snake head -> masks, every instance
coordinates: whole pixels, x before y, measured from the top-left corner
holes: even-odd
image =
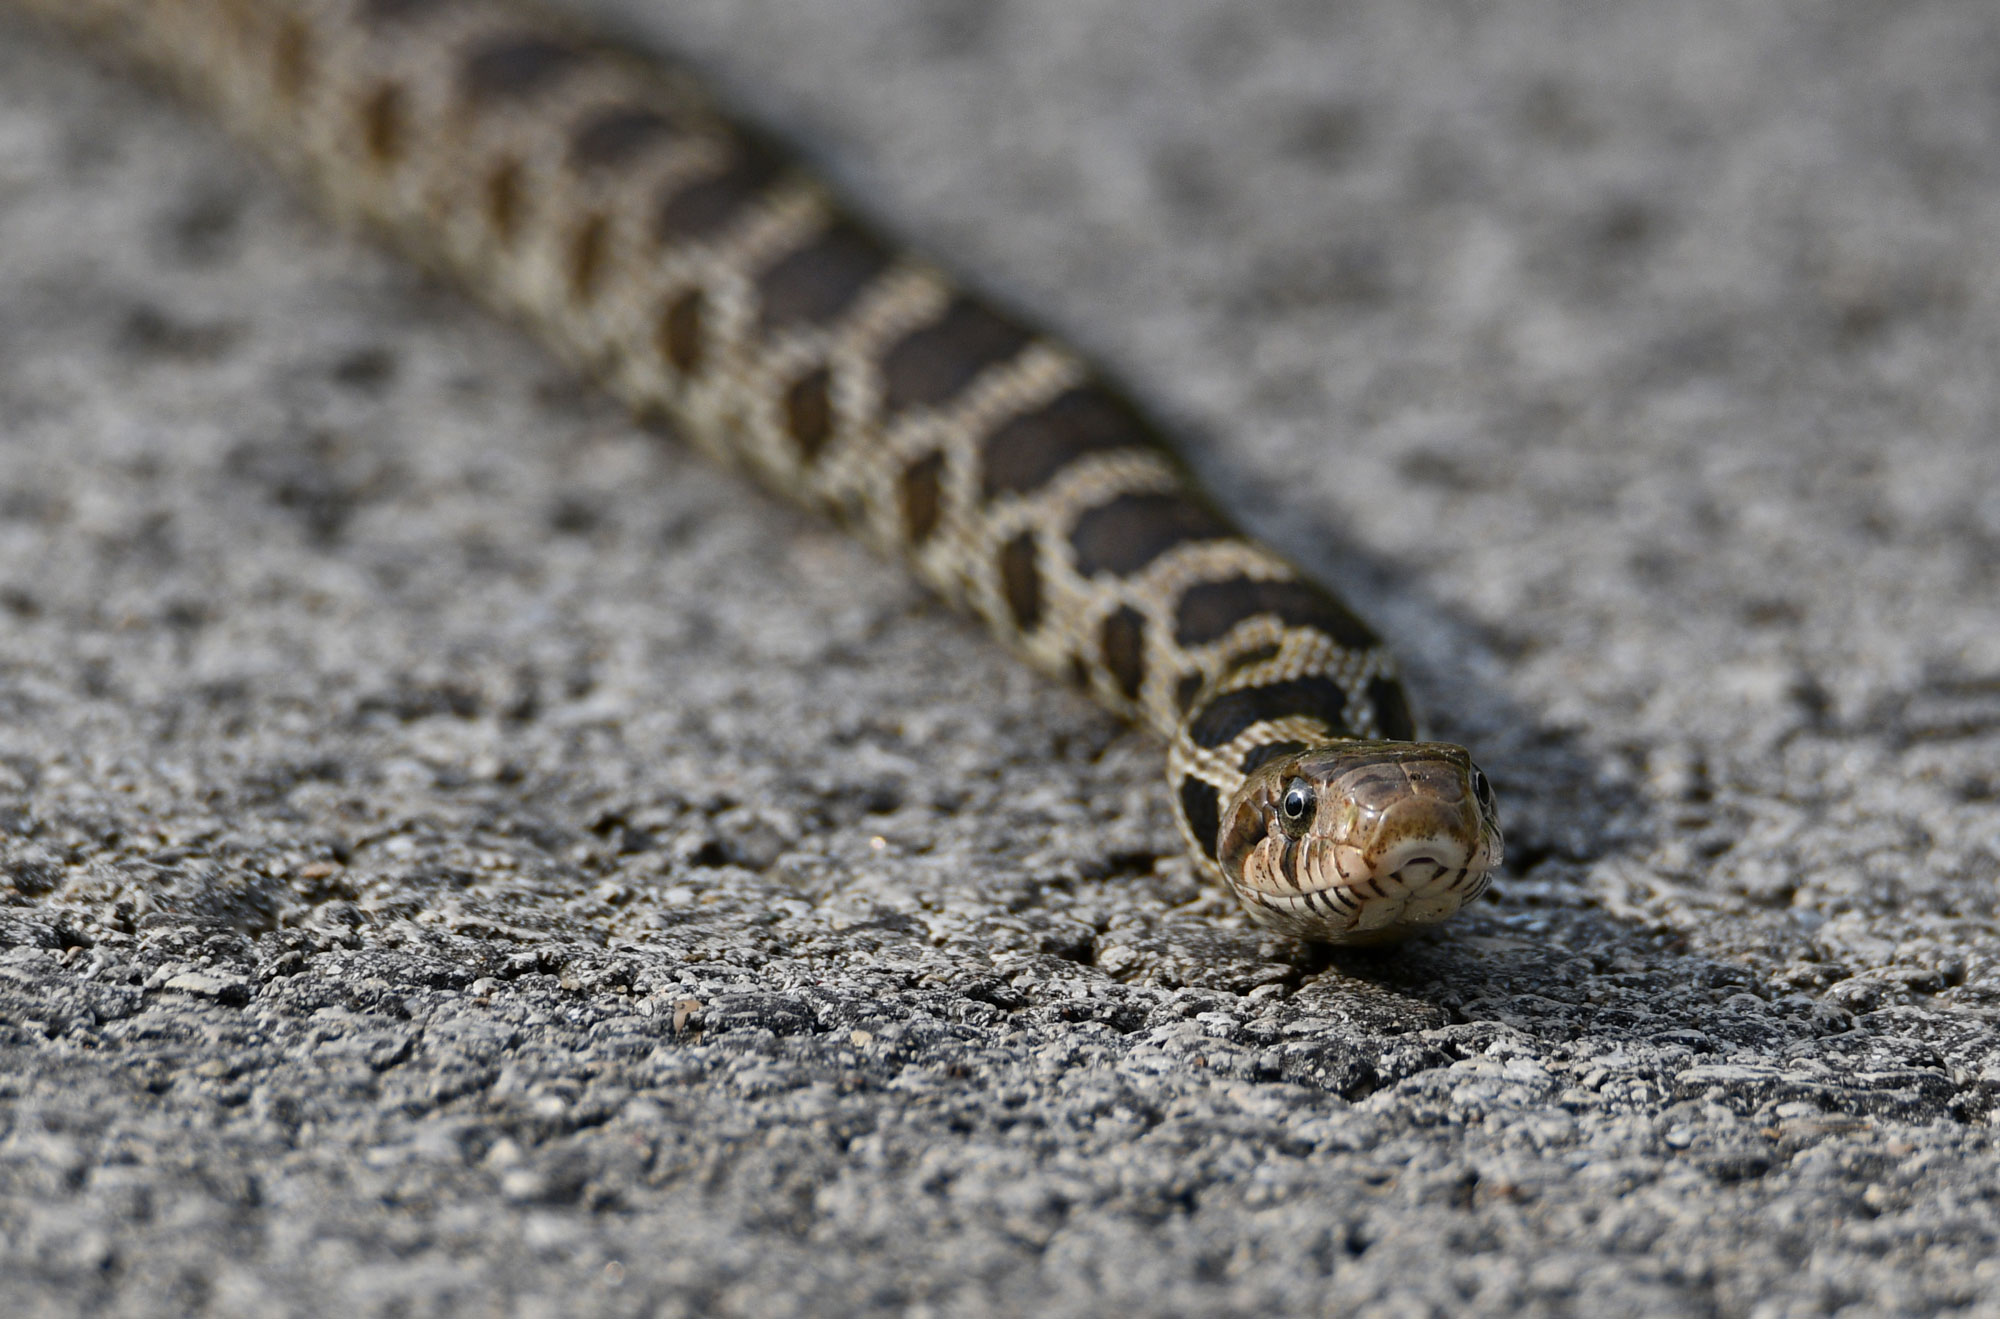
[[[1255,921],[1301,937],[1345,944],[1387,942],[1444,919],[1483,893],[1503,854],[1503,837],[1491,786],[1464,749],[1451,744],[1353,740],[1325,744],[1274,758],[1255,770],[1228,803],[1222,816],[1217,857],[1225,878]]]

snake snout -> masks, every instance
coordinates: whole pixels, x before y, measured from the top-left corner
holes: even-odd
[[[1405,835],[1393,841],[1377,842],[1370,849],[1370,869],[1377,875],[1406,875],[1411,878],[1422,878],[1427,867],[1433,872],[1463,867],[1471,861],[1479,839],[1456,818],[1445,820],[1424,819],[1422,830],[1407,829],[1394,831]]]
[[[1459,840],[1448,838],[1410,839],[1386,849],[1368,858],[1362,873],[1355,876],[1356,881],[1397,888],[1406,894],[1416,894],[1467,870],[1472,860],[1471,850]]]
[[[1438,849],[1424,849],[1407,856],[1393,856],[1384,860],[1383,872],[1409,888],[1422,887],[1447,870],[1458,868],[1455,863],[1437,854]]]

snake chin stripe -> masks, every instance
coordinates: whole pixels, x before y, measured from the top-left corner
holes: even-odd
[[[1373,632],[1325,588],[1240,531],[1197,486],[1142,409],[1075,355],[857,220],[781,151],[724,117],[688,75],[599,41],[532,5],[481,0],[10,0],[160,72],[282,166],[336,218],[359,222],[521,322],[643,414],[668,416],[700,447],[905,559],[920,577],[1037,668],[1081,687],[1165,741],[1173,807],[1190,851],[1240,898],[1251,919],[1310,940],[1377,942],[1437,923],[1480,895],[1503,850],[1492,791],[1463,748],[1419,741],[1396,669]]]

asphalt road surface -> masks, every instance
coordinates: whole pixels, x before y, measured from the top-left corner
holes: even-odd
[[[8,1315],[1518,1315],[2000,1315],[2000,1037],[2000,10],[1986,0],[1585,3],[1581,0],[682,0],[598,5],[639,39],[684,51],[896,230],[1096,353],[1173,423],[1223,503],[1341,588],[1392,637],[1436,732],[1473,745],[1506,804],[1511,853],[1496,896],[1440,934],[1385,952],[1335,954],[1259,936],[1179,855],[1152,743],[1030,672],[867,551],[625,418],[518,333],[304,208],[269,172],[163,95],[14,20],[0,21],[0,1311]]]

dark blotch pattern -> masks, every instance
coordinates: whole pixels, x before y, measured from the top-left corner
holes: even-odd
[[[308,31],[299,19],[287,17],[281,21],[274,43],[272,75],[274,88],[283,99],[294,102],[302,95],[313,75],[313,56]]]
[[[941,452],[933,452],[912,462],[905,468],[900,484],[903,525],[906,542],[913,547],[924,544],[935,531],[942,517],[945,458]]]
[[[1178,793],[1183,814],[1202,852],[1212,860],[1217,856],[1217,837],[1220,825],[1220,803],[1218,790],[1212,785],[1191,775],[1184,777]]]
[[[982,447],[982,498],[989,501],[1003,493],[1029,494],[1043,487],[1063,468],[1086,454],[1154,445],[1149,429],[1130,408],[1099,386],[1087,385],[1069,390],[1042,407],[1015,418],[992,431]]]
[[[534,96],[554,84],[555,80],[582,60],[582,52],[572,46],[542,36],[515,36],[495,40],[472,50],[463,67],[461,89],[467,100],[476,102],[491,99],[519,99]]]
[[[749,208],[781,173],[784,163],[774,153],[746,142],[738,142],[736,156],[721,173],[678,186],[666,199],[659,210],[657,235],[663,244],[710,238]]]
[[[1183,715],[1188,713],[1206,682],[1204,674],[1197,671],[1184,674],[1179,680],[1175,689],[1175,698],[1176,706]]]
[[[600,214],[589,216],[571,241],[570,254],[570,290],[572,299],[580,303],[589,301],[595,295],[607,248],[609,228],[607,219]]]
[[[1384,677],[1378,677],[1371,680],[1367,688],[1369,699],[1374,708],[1381,736],[1392,740],[1414,740],[1416,733],[1413,716],[1400,683]]]
[[[1217,696],[1196,714],[1189,725],[1190,736],[1199,745],[1208,749],[1224,746],[1257,722],[1297,715],[1318,720],[1336,735],[1344,729],[1345,693],[1330,677],[1311,675],[1255,687],[1232,690]]]
[[[1239,623],[1259,615],[1275,615],[1287,626],[1308,627],[1324,633],[1346,648],[1365,649],[1374,646],[1378,639],[1359,619],[1321,588],[1300,580],[1271,581],[1239,577],[1194,585],[1183,594],[1176,617],[1176,639],[1182,646],[1196,646],[1220,639]]]
[[[790,385],[785,398],[786,426],[803,462],[810,464],[816,460],[833,432],[833,416],[830,395],[830,370],[822,366]]]
[[[1118,689],[1128,699],[1136,699],[1144,682],[1146,622],[1144,616],[1129,606],[1123,606],[1106,617],[1100,629],[1100,650],[1105,668],[1111,674]]]
[[[1231,656],[1221,669],[1222,676],[1226,677],[1274,658],[1280,653],[1281,647],[1275,643],[1261,645]]]
[[[428,11],[438,11],[450,4],[453,0],[362,0],[358,13],[363,22],[369,24],[393,22],[413,17],[420,17]]]
[[[1079,571],[1087,576],[1104,573],[1122,577],[1134,574],[1174,547],[1183,543],[1224,538],[1236,533],[1214,512],[1181,493],[1123,495],[1080,516],[1070,537]]]
[[[1023,633],[1033,632],[1040,623],[1042,609],[1042,586],[1037,547],[1033,532],[1023,532],[1008,542],[999,553],[999,569],[1003,593],[1016,627]]]
[[[843,313],[892,260],[888,249],[858,225],[842,219],[832,224],[811,242],[773,264],[758,281],[762,321],[767,328],[779,329],[798,324],[817,326],[828,324]]]
[[[962,296],[953,299],[939,319],[911,333],[888,350],[882,362],[885,412],[891,416],[916,406],[938,406],[958,395],[982,370],[1013,358],[1030,340],[1028,332],[975,301]]]
[[[1245,753],[1240,766],[1243,773],[1250,774],[1269,762],[1304,750],[1306,744],[1294,741],[1276,741],[1257,746]]]
[[[385,84],[377,89],[362,106],[363,138],[370,160],[381,166],[393,165],[402,156],[405,144],[404,95],[402,88],[394,84]]]
[[[620,107],[600,112],[582,122],[572,136],[569,158],[572,167],[581,170],[620,166],[627,163],[649,146],[673,136],[673,126],[665,116],[649,108]]]
[[[682,375],[693,375],[701,369],[704,357],[704,324],[706,317],[706,296],[700,288],[683,291],[671,302],[661,318],[656,335],[658,348],[669,363]]]
[[[485,204],[488,222],[495,234],[503,243],[511,240],[517,230],[519,217],[522,167],[518,161],[507,159],[497,166],[487,178]]]

